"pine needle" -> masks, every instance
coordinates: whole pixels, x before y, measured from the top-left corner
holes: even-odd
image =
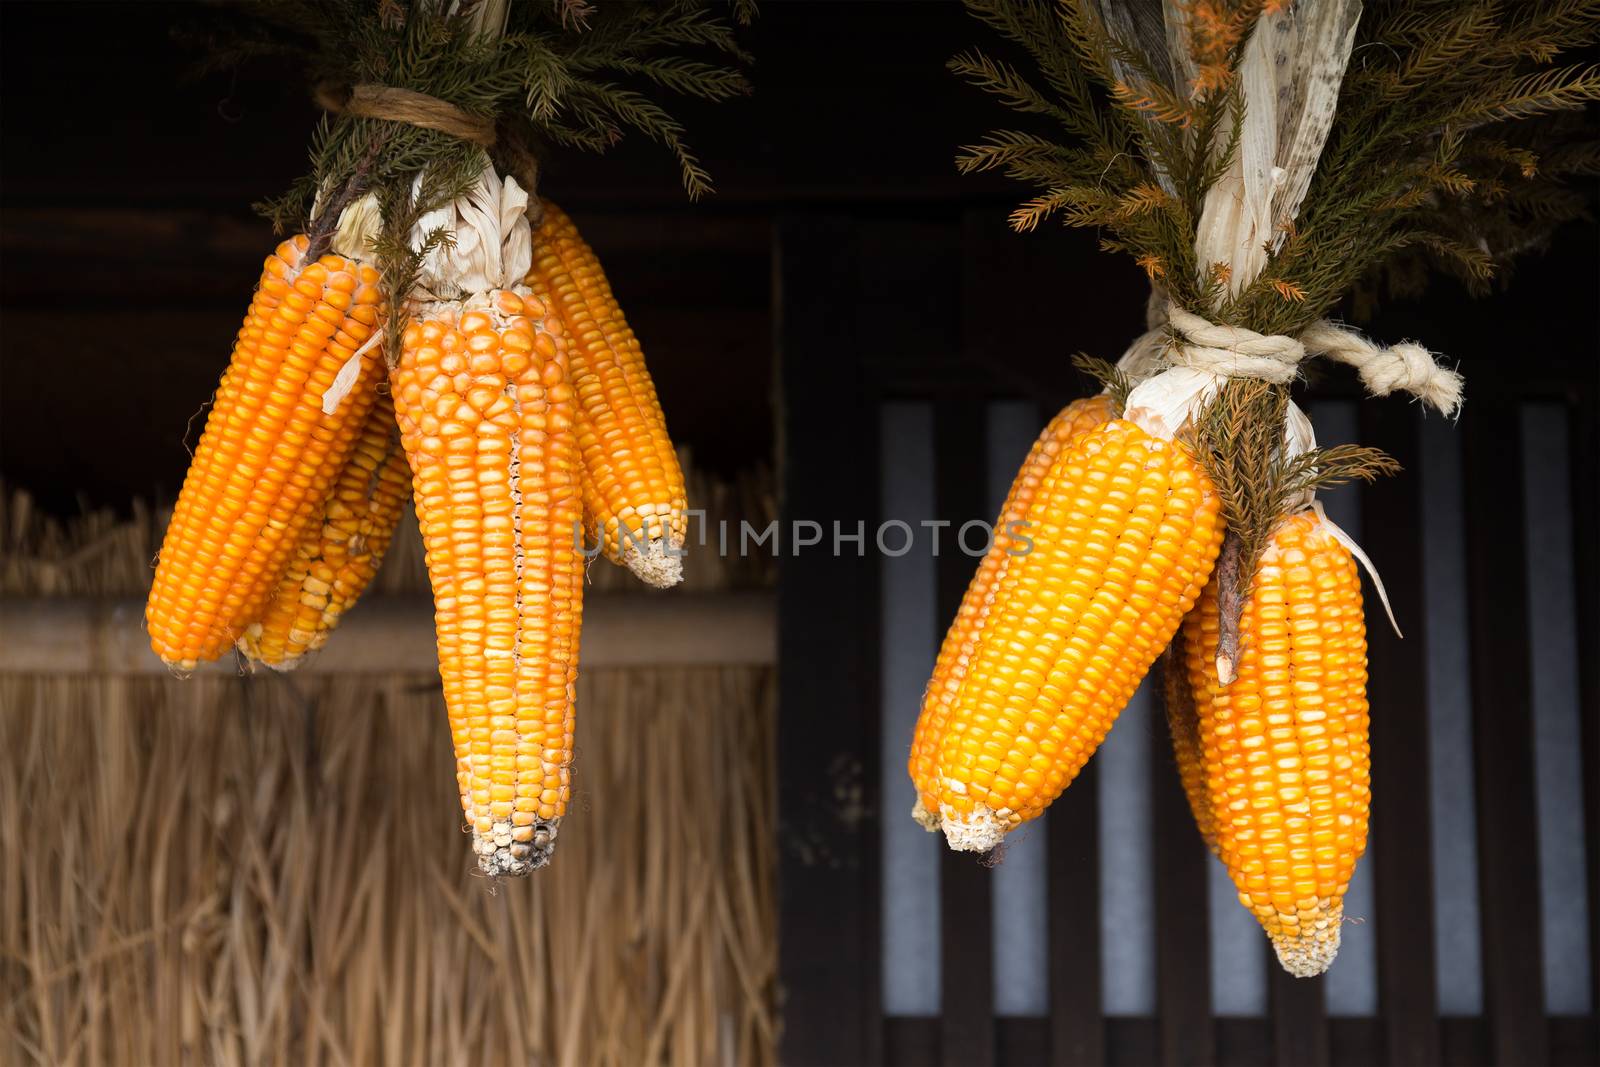
[[[1230,298],[1213,265],[1193,262],[1195,229],[1204,197],[1238,151],[1244,106],[1235,71],[1257,19],[1287,7],[1281,0],[1192,0],[1184,5],[1192,33],[1186,43],[1197,73],[1192,85],[1173,86],[1165,57],[1153,58],[1110,32],[1096,0],[966,0],[969,12],[1026,52],[1038,75],[972,50],[952,60],[952,69],[1015,112],[1044,120],[1047,129],[999,129],[957,156],[962,172],[997,169],[1036,190],[1012,215],[1013,227],[1028,232],[1047,220],[1100,230],[1102,248],[1127,253],[1182,306],[1214,308],[1214,319],[1265,333],[1296,333],[1382,269],[1394,281],[1415,287],[1432,265],[1480,289],[1516,255],[1538,245],[1557,224],[1590,209],[1584,179],[1596,173],[1600,141],[1581,109],[1600,98],[1600,66],[1561,64],[1562,57],[1592,47],[1600,35],[1600,0],[1552,0],[1548,2],[1367,0],[1330,135],[1292,237],[1270,252],[1267,266],[1247,289]]]

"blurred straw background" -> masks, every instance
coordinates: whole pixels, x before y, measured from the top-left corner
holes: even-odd
[[[580,679],[574,804],[552,866],[527,879],[493,886],[476,875],[461,827],[448,732],[433,662],[408,673],[165,677],[0,675],[0,1063],[760,1064],[773,1062],[775,973],[773,680],[770,666],[660,666],[585,670]],[[138,506],[130,519],[92,512],[65,526],[37,515],[25,495],[0,491],[0,596],[123,597],[143,594],[162,518]],[[691,500],[718,518],[765,523],[773,511],[769,477],[759,473],[724,485],[691,473]],[[713,547],[687,559],[688,587],[706,591],[770,583],[770,560],[720,560]],[[398,542],[371,597],[426,589],[415,528]],[[600,561],[591,568],[593,584],[620,587],[622,572]],[[339,656],[337,633],[322,656]]]

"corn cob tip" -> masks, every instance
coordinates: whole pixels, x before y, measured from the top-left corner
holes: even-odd
[[[1272,935],[1273,946],[1280,963],[1289,974],[1300,978],[1315,977],[1325,973],[1335,960],[1341,943],[1342,904],[1327,909],[1325,914],[1306,924],[1305,929],[1294,932],[1281,930]]]
[[[681,583],[683,579],[681,545],[669,549],[667,541],[661,538],[652,538],[641,547],[630,545],[626,557],[626,565],[633,574],[652,587],[666,589]]]
[[[1237,672],[1234,658],[1220,649],[1215,658],[1215,664],[1218,686],[1226,687],[1236,680]]]
[[[937,833],[940,828],[940,821],[938,815],[928,809],[920,797],[916,801],[911,812],[912,818],[929,833]]]
[[[243,657],[246,666],[251,672],[263,666],[277,672],[288,672],[297,669],[305,658],[300,655],[282,657],[274,661],[270,661],[264,656],[261,645],[261,641],[264,631],[260,622],[251,624],[242,636],[236,640],[235,647]]]
[[[529,827],[516,827],[505,821],[495,823],[489,834],[474,833],[474,846],[480,870],[491,878],[524,876],[548,864],[553,854],[560,821],[559,817],[551,820],[537,820]]]
[[[970,813],[962,814],[945,807],[940,813],[939,824],[945,835],[948,846],[954,851],[989,852],[1000,844],[1009,825],[1008,821],[982,803],[976,803]]]

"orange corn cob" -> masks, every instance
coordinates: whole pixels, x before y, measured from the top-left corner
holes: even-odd
[[[1075,439],[1112,418],[1112,405],[1109,396],[1098,395],[1077,400],[1062,409],[1042,431],[1016,475],[995,525],[994,540],[969,585],[956,616],[943,641],[925,695],[912,743],[908,769],[919,796],[912,814],[929,831],[937,830],[936,772],[938,753],[952,704],[966,675],[989,615],[994,591],[1013,556],[1012,524],[1025,521],[1040,484],[1060,452]]]
[[[344,611],[359,597],[378,570],[410,493],[409,470],[397,437],[393,404],[387,395],[377,396],[350,457],[338,475],[318,518],[308,525],[299,548],[260,620],[247,628],[237,645],[248,659],[283,671],[297,667],[305,654],[322,648]]]
[[[581,607],[582,554],[574,536],[581,512],[580,469],[575,431],[576,404],[562,328],[542,302],[519,288],[421,308],[403,333],[401,358],[390,377],[435,599],[440,670],[454,742],[461,800],[481,869],[493,875],[526,873],[548,862],[568,797]]]
[[[935,788],[941,825],[952,848],[981,851],[996,845],[1005,833],[1039,814],[1070,783],[1101,741],[1157,656],[1163,651],[1210,575],[1221,541],[1220,501],[1203,469],[1183,445],[1151,436],[1132,423],[1117,418],[1082,436],[1050,464],[1027,515],[1032,551],[1013,558],[994,588],[992,606],[952,706],[939,750]]]
[[[526,283],[558,313],[567,330],[573,382],[579,399],[578,432],[584,470],[583,495],[585,532],[591,544],[598,542],[607,558],[627,566],[649,584],[665,588],[681,581],[680,551],[686,538],[687,508],[683,475],[639,344],[619,308],[598,260],[565,212],[546,200],[542,224],[534,236],[534,261]]]
[[[268,258],[167,529],[147,605],[146,620],[154,650],[171,666],[186,670],[222,654],[262,612],[363,425],[381,372],[381,354],[374,350],[361,356],[356,383],[330,414],[323,411],[323,398],[338,373],[376,330],[381,312],[377,273],[372,268],[331,253],[312,263],[302,263],[309,241],[302,235],[284,243]]]
[[[1188,804],[1203,839],[1213,852],[1217,851],[1215,824],[1199,735],[1199,707],[1202,702],[1209,706],[1210,692],[1195,689],[1191,684],[1188,672],[1189,659],[1186,652],[1184,627],[1180,627],[1162,662],[1162,674],[1164,705],[1173,747],[1175,763]]]
[[[1240,653],[1235,682],[1219,688],[1214,662],[1219,628],[1216,589],[1210,586],[1186,624],[1189,676],[1199,699],[1200,740],[1219,850],[1246,907],[1254,913],[1270,937],[1282,966],[1297,977],[1325,972],[1338,951],[1344,895],[1366,842],[1370,797],[1365,631],[1359,577],[1351,553],[1331,535],[1320,516],[1309,510],[1282,521],[1266,547],[1240,619]]]

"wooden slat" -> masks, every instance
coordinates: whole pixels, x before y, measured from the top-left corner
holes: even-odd
[[[940,1024],[937,1017],[890,1016],[883,1019],[883,1063],[888,1067],[938,1067],[940,1060],[939,1048]]]
[[[1153,1018],[1145,1016],[1113,1016],[1107,1018],[1105,1023],[1106,1039],[1106,1052],[1105,1063],[1111,1067],[1144,1067],[1157,1061],[1160,1039],[1157,1023]]]
[[[1434,939],[1426,650],[1420,469],[1421,452],[1416,407],[1397,402],[1363,403],[1362,442],[1388,451],[1402,466],[1401,474],[1368,484],[1363,495],[1363,543],[1384,576],[1391,606],[1406,636],[1402,641],[1387,624],[1369,582],[1366,589],[1368,629],[1374,819],[1371,829],[1371,856],[1375,871],[1379,1001],[1389,1063],[1430,1065],[1439,1059],[1436,985],[1432,947]]]
[[[1481,1016],[1454,1016],[1441,1018],[1441,1057],[1439,1062],[1445,1067],[1487,1067],[1491,1062],[1488,1022]]]
[[[1576,588],[1581,754],[1586,838],[1590,964],[1591,1015],[1600,1020],[1600,656],[1593,651],[1600,647],[1600,524],[1600,417],[1595,410],[1600,397],[1592,375],[1581,380],[1569,413],[1574,561]]]
[[[1162,722],[1166,711],[1161,708],[1156,718],[1151,784],[1153,793],[1154,873],[1158,1023],[1160,1039],[1160,1062],[1167,1065],[1203,1065],[1215,1062],[1216,1052],[1211,1011],[1207,887],[1207,866],[1211,857],[1194,824]],[[1166,687],[1157,686],[1157,703]]]
[[[1271,1025],[1267,1019],[1232,1016],[1217,1018],[1214,1023],[1217,1052],[1216,1063],[1221,1067],[1270,1067],[1273,1061]]]
[[[780,981],[784,991],[781,1061],[795,1065],[871,1063],[882,1059],[878,862],[879,826],[876,768],[878,761],[878,585],[874,554],[840,556],[815,550],[781,556],[779,618]],[[801,518],[822,523],[876,521],[877,405],[857,376],[853,222],[835,217],[793,216],[779,222],[778,282],[782,313],[778,340],[782,380],[783,526]]]
[[[1329,1019],[1330,1064],[1334,1067],[1374,1067],[1386,1063],[1408,1067],[1412,1065],[1435,1064],[1437,1060],[1411,1060],[1399,1061],[1385,1058],[1385,1047],[1388,1042],[1384,1021],[1374,1017],[1347,1017]]]
[[[976,855],[944,850],[940,870],[943,1015],[942,1060],[949,1067],[984,1067],[995,1062],[995,1028],[993,1011],[992,872]],[[943,623],[954,618],[977,561],[960,551],[956,536],[962,524],[986,513],[986,410],[980,398],[969,395],[946,395],[935,402],[934,424],[937,517],[951,524],[941,532],[937,571],[939,617]]]
[[[1097,1067],[1105,1062],[1104,1022],[1101,1012],[1101,962],[1100,899],[1097,869],[1099,850],[1096,765],[1092,759],[1063,795],[1050,806],[1047,822],[1048,842],[1049,920],[1048,925],[1051,1034],[1051,1062],[1057,1067]]]
[[[1476,400],[1460,424],[1465,436],[1464,496],[1480,870],[1485,1006],[1490,1023],[1493,1061],[1509,1063],[1547,1063],[1548,1035],[1543,1013],[1541,931],[1532,735],[1531,680],[1526,584],[1522,449],[1516,394],[1490,363],[1474,367]]]
[[[585,669],[647,665],[772,664],[776,659],[775,597],[771,593],[754,591],[721,593],[601,593],[585,597],[582,662]],[[144,600],[83,598],[0,599],[0,674],[167,675],[169,670],[151,650],[142,624]],[[371,596],[358,603],[342,620],[325,653],[310,656],[298,671],[303,674],[380,674],[433,669],[437,661],[432,601],[424,596]],[[232,656],[199,667],[199,673],[238,674],[241,664]]]
[[[996,1019],[997,1063],[1002,1067],[1045,1067],[1049,1060],[1050,1033],[1048,1020],[1043,1017],[1023,1017],[1009,1016]]]
[[[1276,1062],[1304,1067],[1326,1067],[1330,1062],[1329,1036],[1324,997],[1324,982],[1322,978],[1296,978],[1287,973],[1273,957],[1270,962],[1269,988],[1273,1023],[1273,1042]]]
[[[1106,1060],[1106,1023],[1102,1015],[1101,912],[1098,871],[1099,839],[1097,764],[1091,759],[1065,792],[1050,807],[1047,820],[1048,925],[1051,1040],[1051,1063],[1056,1067],[1098,1067]],[[1040,411],[1041,425],[1056,413],[1047,408]]]
[[[1550,1045],[1550,1062],[1553,1067],[1591,1067],[1600,1062],[1600,1028],[1593,1017],[1558,1016],[1549,1019]]]

